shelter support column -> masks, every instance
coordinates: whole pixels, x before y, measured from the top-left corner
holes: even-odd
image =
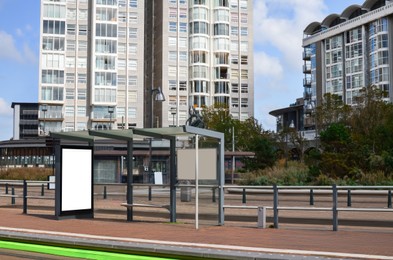
[[[133,204],[133,139],[132,139],[128,141],[127,142],[127,204]],[[127,207],[127,221],[133,221],[133,207]]]
[[[176,184],[177,180],[176,153],[176,138],[174,137],[170,139],[170,222],[176,222]]]

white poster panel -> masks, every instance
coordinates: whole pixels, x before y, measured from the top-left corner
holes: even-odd
[[[61,211],[66,211],[87,210],[92,209],[92,149],[82,149],[62,148],[62,169],[61,192]]]
[[[154,184],[161,184],[162,186],[163,182],[163,177],[162,172],[154,172]]]
[[[209,149],[198,149],[198,174],[200,180],[217,180],[217,150],[213,148]],[[178,179],[183,180],[195,180],[195,165],[196,159],[195,157],[196,153],[195,149],[180,149],[177,151]]]

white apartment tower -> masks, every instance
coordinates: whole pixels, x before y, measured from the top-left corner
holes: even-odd
[[[205,106],[220,104],[228,106],[233,117],[243,120],[253,115],[254,106],[253,63],[252,0],[41,0],[41,36],[39,88],[40,120],[41,130],[50,131],[69,131],[89,129],[126,129],[130,127],[157,127],[186,124],[190,105],[200,110]],[[159,88],[165,94],[165,102],[155,101],[154,97]]]

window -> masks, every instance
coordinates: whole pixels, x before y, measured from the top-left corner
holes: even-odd
[[[75,96],[75,92],[74,89],[66,88],[66,99],[69,100],[74,100]]]
[[[117,80],[118,86],[125,86],[126,84],[126,77],[123,75],[118,75],[118,79]]]
[[[73,73],[66,73],[66,83],[74,83],[75,81],[75,74]]]
[[[117,25],[115,24],[111,24],[97,23],[96,26],[96,36],[107,37],[117,37]]]
[[[79,25],[79,35],[87,35],[87,25]]]
[[[129,91],[128,94],[128,101],[131,103],[136,103],[137,101],[137,92],[135,91]]]
[[[43,13],[43,17],[50,18],[65,18],[66,14],[66,10],[64,5],[48,4],[44,4]]]
[[[74,107],[72,106],[66,106],[65,109],[65,116],[69,117],[73,117],[74,115]]]
[[[229,36],[229,25],[227,24],[214,24],[214,35],[222,35]]]
[[[41,100],[50,101],[63,101],[64,97],[63,91],[64,91],[63,87],[56,87],[48,86],[44,86],[42,87],[41,88]]]
[[[169,22],[169,32],[176,32],[177,30],[177,23],[175,22]]]
[[[79,88],[77,92],[78,96],[78,100],[86,100],[86,89],[83,89]]]
[[[248,28],[246,27],[241,27],[241,35],[243,36],[247,36],[248,34]]]
[[[128,118],[135,119],[137,115],[137,109],[135,107],[131,107],[129,108],[128,109]]]
[[[57,37],[53,37],[45,36],[47,37],[43,37],[42,45],[42,49],[45,50],[59,51],[63,51],[64,49],[64,43],[65,39],[63,38]]]
[[[86,116],[86,107],[84,106],[78,106],[77,109],[77,115],[80,116]]]
[[[52,68],[63,69],[65,60],[64,59],[64,55],[60,54],[55,54],[47,53],[49,54],[43,53],[42,56],[42,67],[45,68]]]
[[[126,64],[126,60],[124,59],[120,59],[120,57],[117,61],[117,68],[121,70],[125,70]]]
[[[183,51],[180,51],[179,54],[179,60],[181,61],[185,61],[186,63],[187,59],[187,52]]]
[[[129,28],[129,38],[133,39],[131,38],[136,39],[137,37],[137,28]]]
[[[167,56],[169,56],[169,60],[172,61],[176,61],[177,59],[177,52],[175,51],[169,51],[169,55]]]
[[[75,51],[76,42],[73,40],[67,40],[67,51]]]
[[[95,50],[96,53],[116,53],[116,49],[117,43],[115,40],[99,39],[96,39],[96,43]],[[120,48],[120,43],[119,46]]]
[[[129,76],[128,79],[128,83],[129,87],[136,88],[137,86],[137,77],[135,76]]]
[[[135,12],[130,12],[129,15],[129,22],[135,24],[139,23],[138,22],[138,14]]]
[[[137,70],[137,60],[133,59],[132,59],[128,61],[128,69],[131,70]]]
[[[75,29],[75,24],[67,24],[67,34],[70,35],[75,35],[76,27]]]
[[[64,71],[60,70],[44,70],[46,69],[42,70],[42,83],[57,84],[64,84]]]
[[[175,37],[168,37],[168,45],[171,46],[176,46],[177,38]]]
[[[65,33],[65,21],[58,21],[48,20],[44,20],[43,23],[43,33],[46,34],[60,34],[64,35]]]
[[[79,41],[78,44],[78,51],[87,51],[87,41]]]
[[[78,73],[78,83],[87,83],[87,75],[84,73]]]
[[[95,85],[101,85],[112,86],[116,86],[116,82],[117,78],[116,73],[112,72],[95,72]]]
[[[137,8],[138,7],[137,2],[137,0],[129,0],[129,6],[135,8]]]

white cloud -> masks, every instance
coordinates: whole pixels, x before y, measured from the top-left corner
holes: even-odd
[[[0,59],[9,59],[20,62],[24,62],[22,56],[16,47],[13,37],[9,34],[3,31],[0,31]]]
[[[17,28],[16,31],[16,35],[20,37],[22,37],[24,35],[22,30],[19,28]]]
[[[254,73],[260,76],[265,76],[277,78],[281,78],[282,77],[283,69],[279,59],[277,57],[269,56],[267,53],[263,52],[254,52]]]
[[[11,104],[9,104],[2,98],[0,98],[0,116],[12,116],[13,111],[10,105]]]
[[[27,43],[23,44],[20,50],[16,44],[13,36],[4,31],[0,31],[0,60],[4,59],[7,60],[15,61],[21,63],[34,63],[38,60],[35,54],[31,49]],[[22,30],[18,29],[17,28],[17,33],[19,36],[23,36],[23,34]]]
[[[303,0],[256,0],[254,3],[254,27],[255,43],[258,44],[272,46],[282,53],[286,64],[290,65],[293,68],[298,68],[301,64],[301,50],[303,30],[308,24],[316,20],[320,20],[324,17],[323,12],[326,8],[322,0],[305,1]]]

